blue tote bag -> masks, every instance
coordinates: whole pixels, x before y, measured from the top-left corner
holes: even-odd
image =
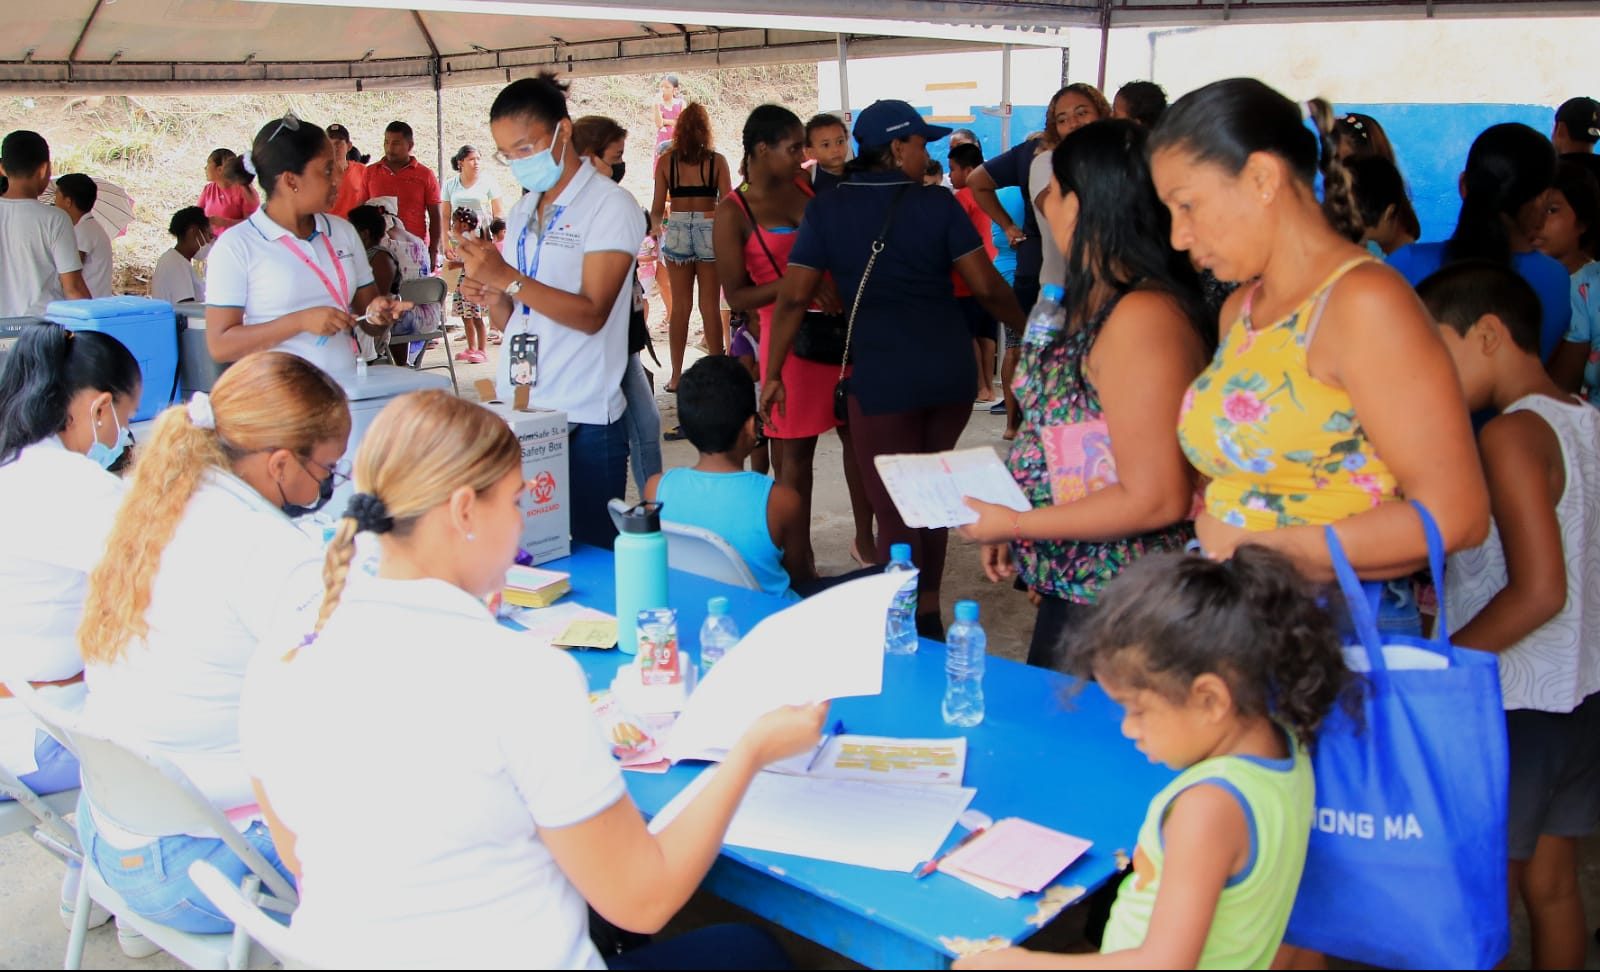
[[[1316,783],[1315,812],[1304,873],[1285,938],[1289,944],[1385,968],[1489,969],[1509,951],[1507,846],[1508,753],[1496,657],[1450,644],[1442,596],[1435,639],[1379,634],[1370,602],[1330,526],[1326,534],[1336,574],[1350,612],[1356,641],[1346,646],[1346,661],[1364,684],[1358,718],[1338,706],[1321,727],[1312,759]],[[1424,524],[1434,582],[1442,587],[1445,554],[1438,527],[1422,505],[1413,503]]]

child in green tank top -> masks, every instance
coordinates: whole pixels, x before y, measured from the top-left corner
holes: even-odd
[[[1266,548],[1246,545],[1225,562],[1175,554],[1143,557],[1108,586],[1072,657],[1077,673],[1092,676],[1126,710],[1121,729],[1148,758],[1182,771],[1151,803],[1139,834],[1131,872],[1120,886],[1098,954],[1056,954],[1012,948],[978,954],[954,963],[956,969],[1129,969],[1268,969],[1283,937],[1301,877],[1313,815],[1313,778],[1305,748],[1347,679],[1336,626],[1288,560]]]

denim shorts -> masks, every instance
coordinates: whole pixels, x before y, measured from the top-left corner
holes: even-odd
[[[180,835],[163,837],[136,849],[115,848],[98,834],[86,799],[80,799],[77,819],[80,841],[107,886],[124,898],[133,913],[177,930],[199,934],[231,933],[233,925],[194,884],[187,873],[191,862],[207,859],[236,886],[250,870],[220,839]],[[265,824],[257,821],[242,833],[243,838],[293,885],[297,882],[281,861]],[[287,924],[288,917],[269,910],[268,914]]]
[[[670,263],[715,262],[713,238],[713,214],[708,212],[674,212],[666,221],[663,236],[660,243],[661,256]]]

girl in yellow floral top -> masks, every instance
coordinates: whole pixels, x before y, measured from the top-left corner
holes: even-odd
[[[1179,419],[1180,439],[1192,463],[1209,478],[1205,511],[1196,521],[1197,538],[1209,556],[1224,558],[1245,541],[1281,549],[1312,579],[1332,578],[1322,526],[1334,523],[1353,564],[1365,581],[1405,576],[1426,563],[1427,548],[1418,518],[1399,497],[1418,500],[1435,515],[1451,551],[1478,544],[1488,528],[1488,501],[1462,394],[1447,352],[1413,291],[1397,273],[1369,259],[1346,235],[1357,221],[1348,174],[1334,157],[1329,106],[1316,101],[1326,202],[1319,203],[1312,187],[1319,168],[1319,141],[1303,124],[1299,106],[1257,80],[1233,79],[1209,85],[1181,99],[1164,115],[1150,141],[1153,179],[1173,218],[1172,244],[1223,280],[1248,281],[1223,307],[1221,345],[1209,368],[1193,383]]]

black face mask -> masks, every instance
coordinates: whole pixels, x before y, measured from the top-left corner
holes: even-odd
[[[318,498],[312,505],[300,505],[289,502],[279,485],[281,503],[280,508],[285,515],[292,518],[313,514],[324,508],[331,499],[335,489],[334,476],[330,475],[320,481]]]
[[[611,178],[613,182],[620,183],[623,179],[626,168],[626,162],[620,161],[612,166],[611,171]]]

